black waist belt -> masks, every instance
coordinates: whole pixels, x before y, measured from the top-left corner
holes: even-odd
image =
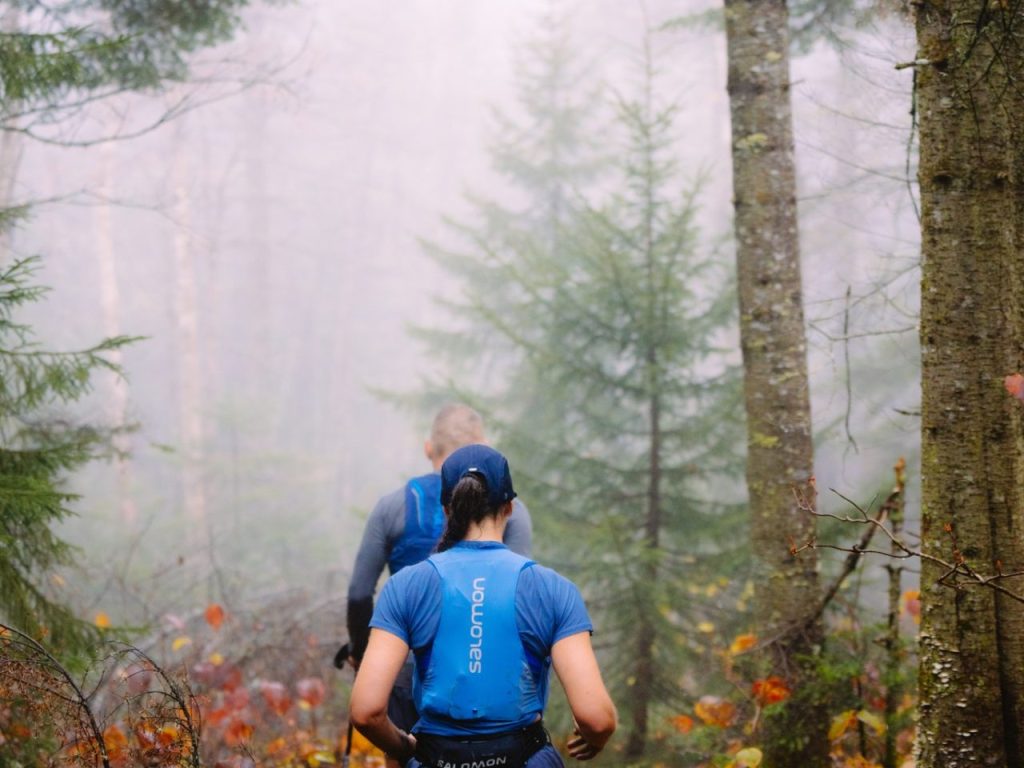
[[[522,768],[530,757],[551,742],[542,722],[538,721],[526,727],[513,731],[490,735],[479,735],[460,737],[421,733],[416,733],[417,745],[415,756],[427,768]]]

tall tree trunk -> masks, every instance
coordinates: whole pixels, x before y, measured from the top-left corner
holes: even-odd
[[[656,670],[654,661],[655,629],[653,617],[654,604],[643,607],[636,629],[636,657],[634,661],[634,682],[631,689],[630,728],[625,753],[626,758],[632,760],[642,757],[646,749],[650,705],[654,695]],[[648,469],[649,479],[646,518],[644,524],[644,561],[641,568],[645,583],[640,588],[650,590],[659,578],[658,559],[662,515],[661,486],[661,423],[660,398],[654,392],[649,403],[649,427],[651,431]],[[653,352],[647,361],[652,371],[652,379],[656,374],[657,361]]]
[[[646,291],[645,318],[648,347],[644,361],[648,403],[648,428],[649,432],[647,501],[644,528],[643,560],[640,571],[644,580],[638,592],[648,596],[640,612],[635,634],[636,644],[633,685],[631,689],[631,724],[625,752],[626,758],[632,760],[642,757],[646,749],[650,705],[654,697],[656,672],[654,657],[656,634],[654,615],[656,608],[651,592],[659,577],[658,565],[662,519],[662,454],[661,397],[662,387],[656,343],[659,322],[655,243],[656,195],[655,146],[650,132],[655,120],[653,97],[654,68],[649,31],[644,38],[645,87],[643,107],[646,134],[643,149],[644,165],[643,174],[645,193],[642,224],[643,252]]]
[[[185,120],[180,119],[175,144],[173,174],[175,231],[173,241],[173,252],[175,271],[175,305],[178,333],[180,432],[179,440],[182,452],[182,474],[183,506],[186,516],[189,541],[193,547],[202,544],[209,534],[204,479],[204,439],[202,379],[194,240],[192,234],[192,210],[187,159],[187,136]]]
[[[774,639],[766,654],[768,673],[785,679],[794,692],[780,716],[765,719],[761,737],[766,766],[821,766],[827,763],[827,715],[814,679],[823,636],[820,620],[807,620],[807,608],[820,601],[815,557],[792,556],[790,545],[807,541],[814,533],[814,519],[798,511],[793,489],[805,487],[813,476],[813,452],[797,224],[795,168],[790,105],[788,10],[785,0],[725,0],[729,70],[728,79],[731,113],[736,245],[748,439],[747,479],[752,517],[752,541],[758,573],[755,588],[756,619],[761,636]]]
[[[1019,0],[924,0],[918,3],[917,91],[920,119],[919,181],[922,201],[922,544],[925,554],[955,560],[957,550],[971,567],[986,575],[1024,571],[1024,406],[1004,391],[1003,376],[1024,369],[1024,103],[1022,92],[1024,19]],[[1023,767],[1024,760],[1024,605],[984,587],[952,589],[937,583],[944,568],[923,562],[918,765],[922,768]],[[1024,578],[1005,578],[1000,585],[1024,593]]]
[[[100,300],[105,336],[110,337],[121,335],[120,318],[120,296],[117,275],[117,264],[112,215],[112,203],[114,184],[114,147],[108,143],[100,148],[102,178],[98,190],[101,200],[96,216],[96,239]],[[117,504],[121,523],[131,526],[136,522],[137,513],[131,492],[131,465],[129,460],[130,442],[128,434],[122,431],[113,440]],[[125,429],[128,422],[128,392],[126,380],[118,374],[109,373],[107,417],[113,427]],[[123,361],[123,352],[118,349],[108,353],[108,359],[120,366]]]

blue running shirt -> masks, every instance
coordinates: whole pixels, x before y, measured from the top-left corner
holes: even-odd
[[[546,662],[555,643],[563,638],[594,629],[579,592],[574,584],[552,570],[539,565],[532,565],[521,572],[515,597],[515,617],[520,639],[529,655]],[[442,597],[441,579],[436,569],[427,561],[403,569],[385,583],[370,623],[371,627],[384,630],[400,638],[417,652],[430,647],[439,629]],[[510,730],[509,722],[491,723],[478,721],[463,724],[455,720],[433,722],[422,719],[413,730],[442,735],[462,735]],[[455,549],[486,551],[490,549],[507,549],[503,544],[496,542],[460,542]],[[529,724],[537,713],[523,713],[523,722]]]

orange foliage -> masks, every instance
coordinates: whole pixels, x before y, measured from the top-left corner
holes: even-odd
[[[698,717],[707,725],[722,728],[726,728],[733,724],[736,714],[736,706],[731,702],[716,696],[702,696],[693,709]]]
[[[225,617],[225,612],[222,606],[214,603],[209,605],[205,611],[205,618],[208,624],[215,630],[219,629]]]
[[[125,733],[118,725],[115,724],[108,727],[102,734],[103,741],[108,755],[111,761],[119,763],[123,761],[127,755],[128,745],[128,739]]]
[[[744,653],[757,645],[757,637],[753,634],[742,634],[735,637],[729,649],[730,653],[735,654]]]
[[[249,741],[253,735],[253,726],[239,715],[235,714],[224,731],[224,743],[231,747],[236,747]]]
[[[905,591],[901,596],[900,601],[901,613],[910,615],[915,623],[920,623],[920,615],[921,607],[919,590],[913,589]]]
[[[682,734],[688,734],[694,728],[694,720],[687,715],[677,715],[669,719],[674,728]]]
[[[265,702],[270,709],[280,716],[284,716],[291,707],[292,701],[284,685],[278,682],[270,681],[262,681],[259,686],[260,692]]]
[[[768,678],[755,680],[752,685],[752,695],[759,705],[766,706],[784,701],[789,698],[791,694],[791,690],[783,679],[777,676],[769,676]]]

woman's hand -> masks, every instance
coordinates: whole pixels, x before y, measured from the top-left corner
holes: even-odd
[[[417,741],[414,735],[400,729],[396,729],[400,735],[404,745],[404,749],[394,755],[403,766],[407,761],[415,755]]]
[[[593,759],[601,750],[601,747],[597,747],[589,743],[580,733],[578,726],[575,726],[573,733],[573,738],[570,738],[567,744],[569,755],[578,760],[585,761]]]
[[[567,745],[570,755],[579,760],[590,760],[601,751],[615,730],[617,723],[617,714],[602,680],[588,632],[581,632],[559,640],[552,648],[552,660],[554,668],[565,690],[570,708],[574,718],[575,738],[571,738]]]

